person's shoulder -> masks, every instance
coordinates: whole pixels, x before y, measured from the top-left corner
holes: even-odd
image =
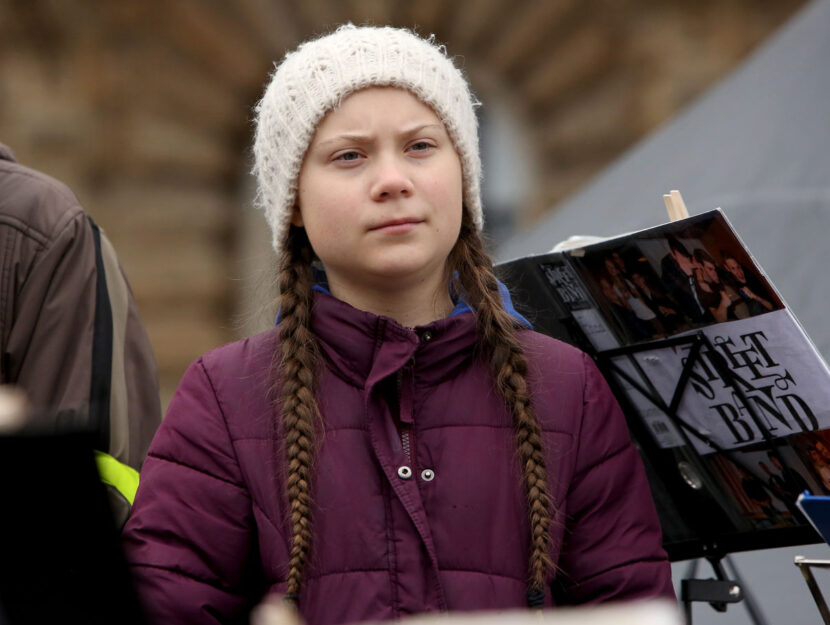
[[[84,211],[75,195],[67,185],[48,175],[20,164],[7,151],[0,160],[0,216],[7,225],[15,226],[27,235],[50,240],[66,227],[70,221],[85,217]]]
[[[226,377],[244,374],[249,374],[254,371],[259,371],[270,366],[272,357],[279,345],[279,335],[276,328],[270,328],[264,332],[224,344],[205,353],[198,360],[209,374]]]
[[[525,355],[533,367],[549,368],[553,367],[555,371],[583,372],[585,368],[585,363],[588,357],[582,350],[560,340],[532,330],[521,330],[518,335],[523,345]]]
[[[197,406],[220,415],[232,425],[236,434],[268,412],[272,386],[272,359],[278,344],[278,332],[273,329],[260,334],[225,344],[207,352],[192,362],[184,374],[168,410],[166,422],[172,413],[180,423],[198,422],[199,417],[190,415],[199,413]]]
[[[586,416],[586,402],[607,397],[599,382],[601,375],[591,357],[581,350],[560,340],[528,330],[519,333],[527,365],[527,378],[534,408],[544,430],[577,435]]]

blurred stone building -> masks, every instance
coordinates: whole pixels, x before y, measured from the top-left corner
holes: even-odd
[[[160,364],[163,401],[166,405],[185,366],[200,353],[240,335],[267,327],[274,314],[264,306],[273,295],[270,269],[274,263],[264,220],[251,207],[253,183],[249,176],[252,109],[276,60],[300,41],[344,21],[414,27],[422,34],[434,33],[464,67],[480,100],[485,172],[485,198],[491,235],[500,238],[515,228],[529,227],[537,216],[584,183],[620,153],[718,79],[802,5],[804,0],[414,0],[19,0],[0,0],[0,140],[11,147],[22,162],[66,181],[113,241],[131,282]]]

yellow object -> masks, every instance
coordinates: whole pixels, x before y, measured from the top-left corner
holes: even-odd
[[[100,477],[103,483],[113,487],[132,505],[135,497],[139,482],[139,474],[136,470],[129,466],[120,462],[110,455],[95,449],[95,460]]]

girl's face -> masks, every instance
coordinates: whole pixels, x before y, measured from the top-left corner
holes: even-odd
[[[709,261],[704,261],[702,264],[704,274],[707,281],[713,284],[718,284],[720,281],[716,266]]]
[[[725,266],[728,271],[733,274],[738,281],[742,283],[745,282],[745,276],[743,270],[741,266],[735,259],[731,258],[727,258],[725,261]]]
[[[446,287],[446,260],[459,235],[462,215],[462,174],[460,160],[442,123],[430,108],[406,91],[394,88],[370,88],[350,95],[322,120],[310,145],[299,176],[298,203],[292,218],[293,225],[304,227],[315,252],[324,265],[333,294],[338,295],[337,291],[394,288],[432,284],[438,289]]]

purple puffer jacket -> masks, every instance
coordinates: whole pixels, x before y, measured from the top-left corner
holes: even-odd
[[[511,419],[495,390],[487,367],[471,357],[476,335],[473,314],[458,314],[411,331],[391,320],[357,310],[325,294],[316,293],[313,323],[324,356],[318,396],[324,424],[315,465],[312,556],[298,606],[309,625],[390,619],[414,612],[518,608],[526,604],[529,548],[529,525]],[[283,489],[283,454],[270,397],[269,367],[278,340],[275,330],[209,352],[188,369],[151,447],[131,518],[125,530],[125,550],[152,622],[168,624],[244,622],[252,605],[269,591],[284,591],[290,535]],[[522,331],[534,404],[543,429],[549,479],[556,508],[551,556],[559,568],[547,599],[549,606],[673,595],[670,574],[647,481],[618,406],[590,358],[567,345],[531,331]]]

